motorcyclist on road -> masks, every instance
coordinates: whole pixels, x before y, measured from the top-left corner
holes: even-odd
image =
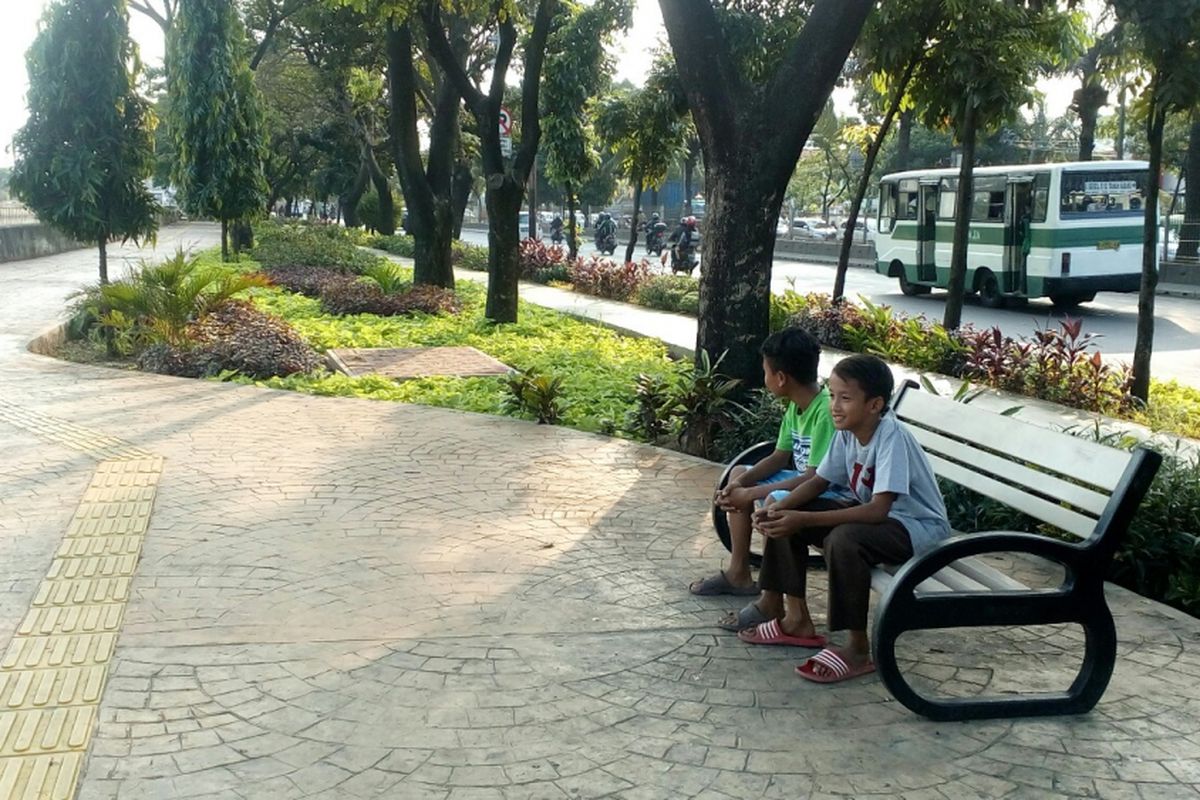
[[[690,215],[681,219],[679,226],[671,235],[668,240],[671,247],[672,271],[684,264],[689,260],[686,256],[689,251],[694,248],[698,240],[697,221],[695,217]],[[687,271],[691,271],[690,266]]]
[[[597,222],[596,233],[598,240],[610,235],[615,237],[616,233],[616,225],[609,213],[601,213]]]
[[[559,215],[555,215],[555,216],[550,223],[551,242],[557,243],[561,242],[563,237],[563,221]]]

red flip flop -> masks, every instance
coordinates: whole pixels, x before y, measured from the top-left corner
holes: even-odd
[[[774,645],[813,648],[824,647],[827,642],[826,637],[819,635],[804,637],[790,635],[783,631],[778,620],[773,619],[753,627],[738,631],[738,638],[745,643],[760,645]]]
[[[797,674],[808,680],[819,683],[836,683],[875,672],[876,668],[872,661],[858,666],[850,666],[840,654],[830,649],[825,649],[807,660],[804,664],[797,666],[795,670]],[[818,668],[822,668],[824,672],[818,672]]]

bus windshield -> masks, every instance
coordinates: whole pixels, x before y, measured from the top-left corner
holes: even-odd
[[[1060,216],[1065,218],[1100,214],[1109,215],[1140,215],[1143,208],[1143,189],[1147,175],[1147,170],[1125,170],[1063,171],[1062,178]]]

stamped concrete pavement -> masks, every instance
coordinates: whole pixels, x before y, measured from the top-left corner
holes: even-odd
[[[23,764],[10,787],[44,778],[81,798],[612,798],[1039,797],[1174,798],[1200,796],[1200,622],[1116,588],[1109,589],[1122,645],[1113,684],[1096,711],[1083,717],[942,724],[912,716],[871,677],[831,687],[803,683],[791,670],[806,652],[746,646],[710,624],[731,602],[691,597],[684,587],[721,558],[706,513],[716,466],[672,452],[558,428],[416,406],[309,396],[69,364],[29,354],[23,344],[56,320],[65,289],[91,279],[93,264],[86,252],[0,266],[0,645],[25,651],[40,633],[27,620],[55,607],[69,617],[71,598],[53,603],[80,547],[138,548],[125,595],[113,581],[104,601],[111,652],[98,666],[104,693],[59,702],[79,718],[84,744],[48,723],[0,750],[0,798],[8,764]],[[905,639],[902,652],[923,688],[955,694],[1062,686],[1078,660],[1079,631],[1054,628],[925,634]],[[84,524],[105,494],[103,477],[132,463],[150,477],[129,497],[150,498],[124,516],[131,530],[89,540]],[[212,227],[195,225],[163,233],[160,250],[176,241],[214,242]],[[813,578],[814,607],[822,613],[823,575]],[[1041,570],[1019,563],[1025,577],[1047,579]],[[66,767],[78,758],[78,785]]]

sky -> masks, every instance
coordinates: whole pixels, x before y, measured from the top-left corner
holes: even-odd
[[[4,3],[5,21],[0,28],[0,104],[0,166],[11,166],[13,159],[10,140],[26,119],[25,93],[27,86],[25,54],[37,33],[39,19],[50,0],[0,0]],[[627,79],[640,86],[649,69],[655,44],[665,39],[657,0],[637,0],[632,28],[620,43],[614,79]],[[163,51],[162,32],[154,23],[142,14],[130,13],[131,34],[140,47],[143,61],[148,65],[161,64]],[[1070,102],[1073,83],[1067,79],[1039,83],[1047,99],[1047,112],[1052,117],[1064,113]],[[853,112],[851,89],[835,90],[834,100],[838,113]]]

